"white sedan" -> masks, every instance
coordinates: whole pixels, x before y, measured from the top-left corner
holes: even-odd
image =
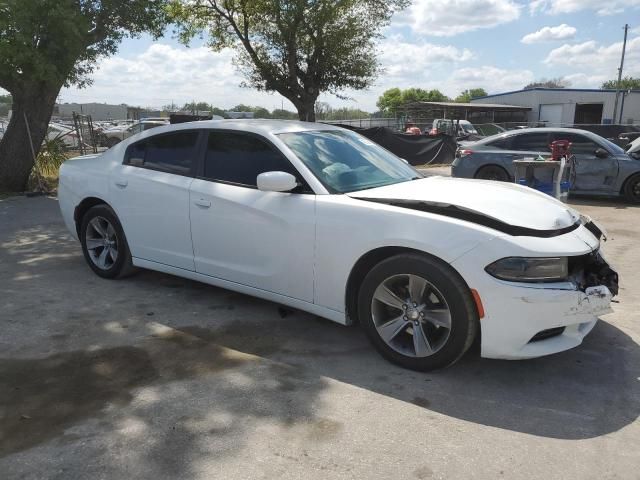
[[[483,357],[519,360],[554,353],[579,345],[599,316],[610,311],[610,298],[618,292],[618,277],[599,253],[601,231],[593,222],[550,197],[518,185],[437,177],[424,178],[402,160],[356,133],[328,125],[295,122],[230,120],[167,125],[133,136],[99,156],[89,156],[65,162],[60,173],[59,203],[67,228],[80,241],[88,266],[102,278],[123,277],[137,267],[160,271],[267,299],[347,325],[359,322],[383,357],[411,369],[426,370],[447,366],[461,357],[477,337]]]

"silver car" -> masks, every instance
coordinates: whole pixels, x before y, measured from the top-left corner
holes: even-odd
[[[498,134],[475,142],[461,142],[452,165],[452,176],[502,181],[513,181],[515,172],[512,161],[519,159],[550,155],[550,143],[556,140],[567,140],[572,143],[571,151],[575,157],[575,175],[571,189],[572,193],[595,195],[622,195],[634,203],[640,203],[640,160],[629,155],[620,147],[600,136],[585,130],[565,128],[530,128]]]

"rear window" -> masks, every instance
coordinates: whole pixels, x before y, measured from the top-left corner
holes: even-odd
[[[511,144],[512,136],[504,136],[502,137],[487,143],[486,145],[492,148],[505,150],[509,150]]]
[[[159,135],[134,144],[129,147],[125,159],[125,164],[182,175],[190,175],[195,161],[197,140],[199,133],[195,131],[183,131],[174,133]]]

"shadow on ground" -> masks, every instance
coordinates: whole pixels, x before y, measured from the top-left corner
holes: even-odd
[[[520,362],[480,360],[477,351],[468,353],[459,363],[443,371],[426,374],[404,370],[387,363],[372,349],[359,327],[348,328],[297,311],[281,317],[275,304],[175,277],[147,271],[123,281],[104,281],[94,276],[82,260],[79,246],[67,236],[59,223],[40,226],[24,225],[21,219],[18,229],[0,231],[0,326],[4,332],[0,342],[13,356],[0,359],[0,457],[50,442],[73,441],[73,435],[84,435],[81,425],[91,421],[103,421],[112,410],[127,407],[126,425],[106,424],[101,430],[105,435],[122,430],[146,442],[142,459],[179,477],[188,474],[193,456],[233,455],[228,438],[245,439],[254,433],[255,419],[268,419],[284,426],[303,425],[309,438],[328,438],[341,427],[314,415],[314,408],[331,378],[451,417],[483,425],[550,438],[587,439],[612,433],[634,422],[640,414],[639,347],[625,332],[601,320],[581,347],[555,356]],[[150,336],[145,327],[153,321],[175,329],[171,335]],[[11,344],[46,352],[32,359]],[[201,451],[203,437],[210,439],[207,452]],[[170,460],[161,457],[166,450],[173,453]]]

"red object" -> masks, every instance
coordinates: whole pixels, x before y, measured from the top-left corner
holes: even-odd
[[[474,152],[472,150],[468,149],[459,149],[458,151],[458,155],[459,157],[463,157],[469,155],[470,155]]]
[[[419,128],[415,126],[410,126],[412,127],[408,127],[405,133],[410,134],[417,135],[421,135],[422,132],[421,132],[420,128]]]
[[[551,153],[551,159],[555,161],[559,161],[562,157],[569,157],[572,143],[567,140],[557,140],[550,143]]]

